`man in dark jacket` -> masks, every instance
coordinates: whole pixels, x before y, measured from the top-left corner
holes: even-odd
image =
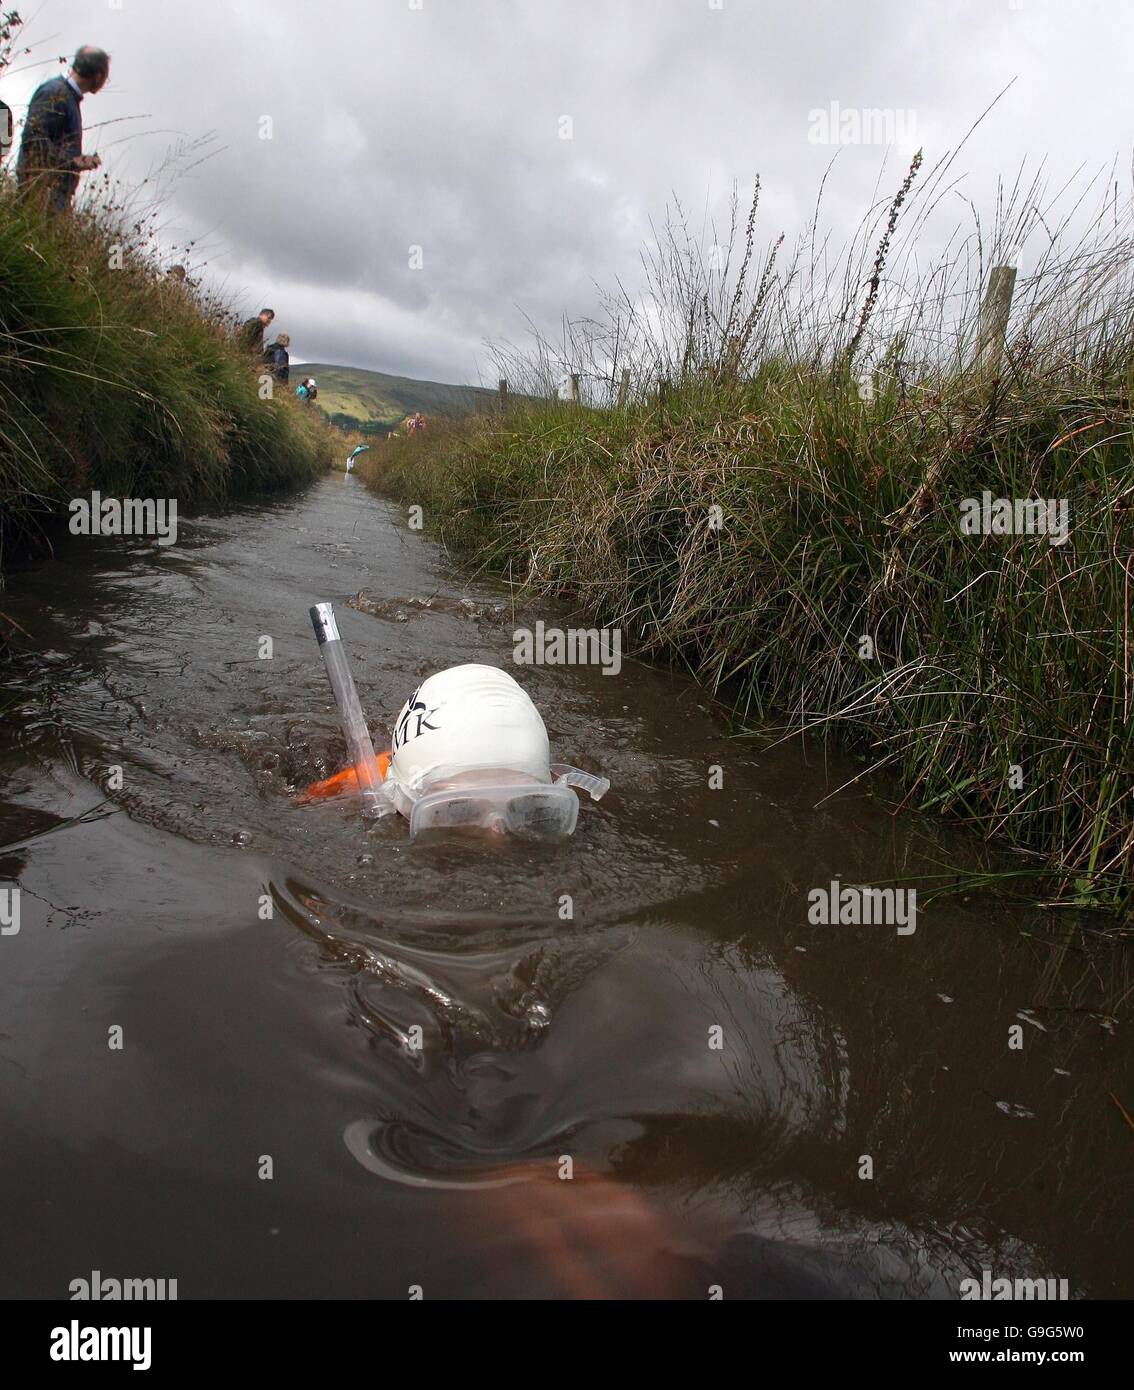
[[[76,191],[80,173],[97,169],[101,163],[99,156],[82,154],[82,123],[80,104],[84,95],[99,92],[108,80],[110,57],[101,49],[85,46],[76,53],[69,74],[47,80],[32,94],[17,163],[17,174],[22,191],[42,186],[51,210],[60,211],[69,207]]]
[[[242,326],[240,332],[241,341],[246,344],[249,349],[262,354],[264,346],[264,333],[275,317],[274,310],[264,307],[257,316],[249,319]]]

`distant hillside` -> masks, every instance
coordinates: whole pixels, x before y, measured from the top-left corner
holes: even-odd
[[[366,431],[386,431],[395,426],[409,413],[419,411],[425,414],[464,414],[490,403],[495,399],[495,392],[486,389],[410,379],[357,368],[321,363],[293,364],[292,376],[294,383],[309,375],[316,379],[318,391],[317,403],[335,423]]]

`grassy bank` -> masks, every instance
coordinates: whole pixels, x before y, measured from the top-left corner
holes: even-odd
[[[279,388],[273,401],[260,399],[259,364],[231,339],[224,306],[208,301],[182,276],[165,273],[149,250],[148,226],[128,209],[105,199],[98,211],[50,218],[16,197],[13,178],[0,175],[0,528],[6,543],[33,540],[40,523],[65,511],[67,500],[98,490],[106,496],[175,498],[183,510],[299,484],[314,477],[339,451],[339,440],[319,413],[299,406],[289,388]]]
[[[1134,666],[1131,655],[1134,537],[1131,388],[1134,383],[1134,246],[1110,203],[1068,249],[1046,230],[1057,222],[1035,183],[1002,196],[994,229],[980,228],[911,278],[887,269],[920,265],[915,240],[902,245],[899,221],[910,210],[920,154],[899,190],[875,208],[841,260],[816,233],[780,268],[781,237],[761,259],[754,250],[758,189],[745,225],[735,209],[723,263],[672,223],[646,256],[647,291],[610,301],[605,319],[565,325],[560,345],[500,351],[497,367],[515,389],[548,395],[565,369],[589,383],[580,404],[519,405],[379,446],[361,469],[371,486],[424,509],[428,523],[450,546],[533,591],[568,597],[588,623],[622,628],[627,650],[680,664],[733,704],[741,727],[781,735],[806,734],[850,748],[911,808],[950,815],[1020,855],[1010,884],[1036,899],[1129,912],[1134,884]],[[1043,224],[1042,254],[1017,289],[1004,349],[982,334],[981,295],[991,266]],[[987,493],[991,502],[1051,501],[1059,535],[962,524]],[[931,205],[949,168],[943,161],[925,187]]]
[[[802,730],[869,752],[870,766],[897,774],[910,806],[949,812],[1028,853],[1021,871],[1042,873],[1034,892],[1103,906],[1128,900],[1133,863],[1130,605],[1134,574],[1129,395],[1120,392],[1035,401],[1008,388],[995,401],[926,408],[893,395],[865,405],[845,383],[787,372],[767,375],[722,402],[693,389],[619,412],[557,407],[468,422],[379,447],[363,463],[363,475],[380,490],[421,506],[443,540],[501,574],[573,600],[590,621],[622,628],[627,646],[642,655],[680,661],[712,690],[725,691],[746,725]],[[1072,530],[1066,545],[1051,545],[1047,536],[963,535],[958,526],[960,502],[992,495],[1068,499]]]

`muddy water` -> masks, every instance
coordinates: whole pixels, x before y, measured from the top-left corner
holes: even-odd
[[[605,773],[614,788],[561,847],[409,846],[397,817],[365,825],[354,802],[297,805],[295,789],[340,767],[343,750],[306,610],[332,598],[376,740],[421,676],[457,661],[511,662],[513,624],[535,620],[488,583],[471,584],[355,479],[334,477],[297,500],[185,524],[176,549],[93,539],[10,578],[1,607],[31,635],[0,674],[0,886],[21,888],[21,931],[0,937],[0,1295],[62,1297],[79,1277],[177,1278],[179,1296],[390,1296],[690,1295],[954,1297],[967,1276],[1066,1278],[1072,1295],[1134,1295],[1130,1200],[1134,1137],[1110,1093],[1133,1111],[1129,967],[1118,943],[984,897],[920,907],[916,930],[807,924],[807,891],[830,881],[881,882],[962,861],[967,843],[854,792],[824,799],[848,774],[796,749],[760,753],[728,739],[726,723],[686,678],[629,663],[616,678],[583,668],[514,668],[546,716],[554,757]]]

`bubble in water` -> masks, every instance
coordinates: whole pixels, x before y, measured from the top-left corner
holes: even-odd
[[[1032,1111],[1021,1105],[1004,1101],[997,1101],[996,1106],[1001,1112],[1016,1118],[1035,1118],[1035,1112]]]
[[[250,832],[242,830],[233,833],[232,837],[232,843],[238,846],[243,847],[251,843],[253,838]]]
[[[1041,1031],[1048,1031],[1046,1027],[1031,1015],[1033,1011],[1026,1009],[1020,1009],[1016,1016],[1022,1021],[1027,1022]]]

